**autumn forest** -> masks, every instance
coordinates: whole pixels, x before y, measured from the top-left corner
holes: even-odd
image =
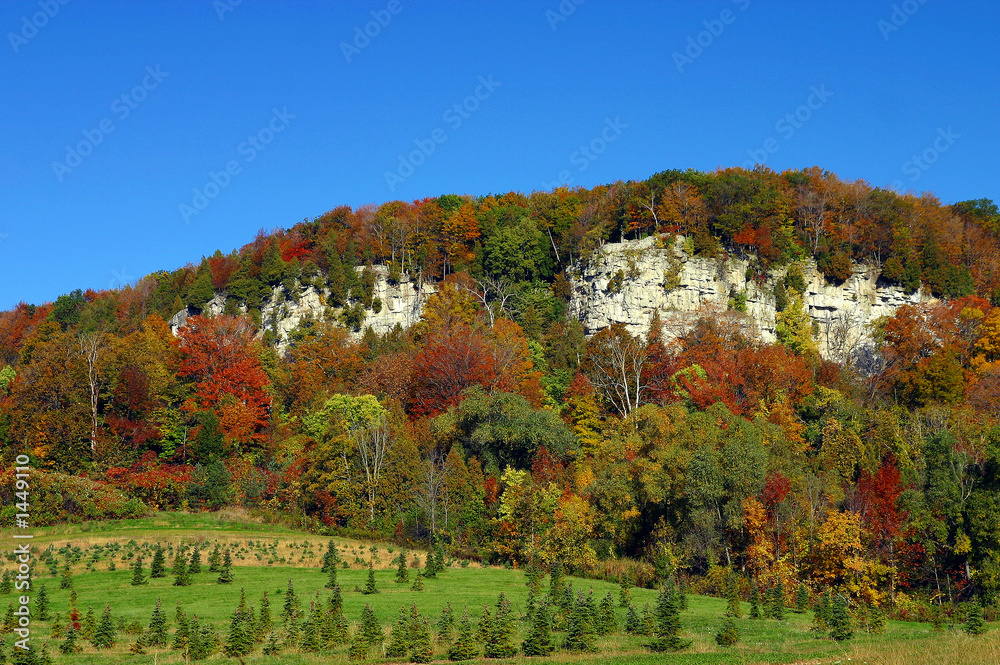
[[[14,520],[14,458],[26,453],[36,470],[32,513],[37,524],[132,517],[154,510],[212,511],[235,505],[321,533],[411,543],[440,543],[455,557],[514,567],[558,562],[574,574],[647,586],[674,571],[695,591],[720,594],[730,570],[763,583],[837,589],[854,600],[910,617],[978,597],[992,603],[1000,589],[1000,210],[987,198],[946,205],[932,195],[901,194],[815,168],[780,173],[760,168],[659,172],[648,179],[577,189],[432,198],[335,209],[287,228],[260,232],[249,244],[111,291],[76,290],[43,304],[22,303],[0,315],[0,439],[5,465],[0,477],[4,527]],[[790,268],[773,295],[780,311],[805,289],[796,267],[812,261],[830,284],[842,283],[860,265],[880,270],[879,283],[929,297],[871,325],[872,347],[840,363],[819,356],[807,324],[767,344],[748,334],[739,309],[702,316],[668,335],[657,317],[640,337],[618,325],[587,331],[568,312],[572,280],[603,244],[651,236],[682,237],[691,256],[749,258],[748,276],[761,282],[771,270]],[[436,285],[414,326],[377,334],[365,325],[366,314],[382,307],[373,287],[379,278]],[[293,303],[311,286],[327,307],[283,337],[264,307],[274,297]],[[174,334],[168,321],[183,309],[187,320]],[[212,316],[205,305],[222,298],[224,312]]]

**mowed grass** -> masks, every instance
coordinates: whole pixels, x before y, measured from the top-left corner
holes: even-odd
[[[305,611],[313,601],[324,608],[331,591],[324,588],[328,575],[319,571],[320,545],[330,539],[281,527],[240,521],[239,516],[169,515],[122,522],[35,529],[32,544],[42,550],[50,544],[60,549],[68,543],[85,551],[92,545],[194,541],[210,546],[216,541],[247,549],[244,560],[235,559],[233,584],[216,584],[217,574],[207,572],[207,548],[202,551],[203,572],[195,576],[192,586],[175,587],[168,568],[167,578],[149,580],[145,586],[131,586],[130,561],[119,561],[124,548],[116,552],[116,571],[107,571],[108,554],[86,571],[87,554],[74,567],[73,583],[82,616],[91,606],[98,617],[107,604],[115,617],[147,626],[157,599],[161,601],[173,633],[175,609],[179,604],[188,615],[197,614],[202,624],[211,623],[224,639],[242,589],[256,609],[267,590],[274,622],[278,628],[289,578]],[[689,650],[676,654],[652,654],[644,645],[650,639],[618,633],[597,640],[598,654],[573,654],[557,651],[549,658],[512,658],[501,662],[518,663],[539,662],[589,664],[698,663],[823,663],[895,665],[947,664],[970,665],[1000,662],[1000,631],[992,630],[985,636],[971,639],[957,631],[934,632],[928,624],[890,622],[884,635],[857,633],[851,641],[839,644],[810,632],[811,613],[789,613],[784,621],[738,619],[742,640],[735,648],[721,648],[713,641],[727,604],[723,599],[691,595],[682,619],[686,637],[694,641]],[[433,624],[447,603],[459,618],[465,609],[477,619],[485,606],[494,607],[501,591],[510,599],[516,618],[525,612],[528,591],[523,572],[499,568],[461,567],[457,561],[435,579],[426,579],[424,591],[413,591],[410,584],[394,584],[396,547],[391,554],[385,544],[378,545],[377,595],[361,595],[367,575],[367,564],[356,564],[352,550],[367,563],[369,543],[334,538],[348,569],[338,569],[345,615],[353,627],[366,603],[372,605],[387,635],[401,605],[415,604]],[[52,620],[32,622],[32,640],[46,642],[57,663],[184,663],[181,652],[168,649],[149,649],[146,655],[132,655],[129,649],[138,636],[121,633],[113,650],[97,651],[83,639],[84,653],[66,656],[58,653],[59,640],[49,638]],[[347,645],[316,654],[299,653],[291,648],[276,656],[262,656],[259,647],[244,663],[312,665],[347,662]],[[65,625],[71,591],[59,589],[59,576],[51,576],[46,565],[36,563],[34,592],[44,582],[50,598],[50,613],[59,613]],[[567,577],[575,590],[593,591],[596,603],[609,591],[615,600],[619,626],[624,626],[625,610],[617,606],[618,586],[611,583]],[[287,562],[261,564],[247,541],[274,543]],[[632,588],[632,600],[639,610],[646,602],[655,607],[656,591]],[[218,653],[203,662],[239,662]],[[527,628],[518,620],[515,642],[519,645]],[[446,648],[435,644],[435,659],[446,661]],[[0,612],[16,594],[0,595]],[[564,634],[554,632],[554,642],[560,645]],[[368,662],[389,662],[374,654]],[[149,557],[145,556],[145,570],[148,576]],[[6,636],[7,653],[13,638]]]

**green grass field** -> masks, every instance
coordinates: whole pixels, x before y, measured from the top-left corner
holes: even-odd
[[[322,548],[330,540],[284,528],[211,515],[170,514],[125,522],[62,526],[36,530],[32,543],[40,552],[51,544],[57,551],[60,572],[66,558],[75,559],[73,583],[81,616],[92,606],[98,617],[108,603],[116,622],[148,624],[157,599],[161,599],[173,633],[175,608],[179,604],[189,616],[196,613],[203,625],[208,621],[224,639],[242,588],[256,607],[267,590],[277,627],[289,578],[305,610],[311,601],[325,603],[331,592],[323,587],[328,577],[319,570]],[[742,640],[735,648],[719,648],[713,640],[726,608],[725,599],[689,595],[689,607],[682,615],[685,635],[694,642],[688,650],[675,654],[654,654],[644,647],[649,638],[618,633],[597,639],[597,654],[572,654],[558,650],[549,658],[512,658],[503,662],[602,663],[869,663],[911,665],[938,663],[975,664],[1000,662],[1000,631],[993,630],[980,638],[969,638],[957,631],[934,632],[929,624],[890,622],[884,635],[858,633],[847,643],[817,638],[809,631],[812,615],[788,613],[786,621],[738,619]],[[366,603],[371,603],[387,634],[401,605],[415,603],[432,625],[449,602],[458,617],[466,607],[477,618],[485,605],[494,606],[501,591],[511,600],[515,618],[523,614],[528,595],[523,572],[498,568],[482,568],[455,561],[435,579],[426,580],[424,591],[412,591],[409,584],[394,584],[396,548],[377,544],[375,565],[378,594],[364,595],[354,590],[365,586],[370,543],[334,538],[346,568],[338,569],[346,619],[354,625]],[[147,576],[150,557],[143,544],[183,542],[222,543],[234,549],[234,582],[228,585],[216,583],[217,574],[206,572],[207,548],[202,551],[203,570],[188,587],[174,587],[167,555],[168,575],[142,586],[132,586],[129,552],[143,553]],[[32,620],[32,640],[46,642],[56,663],[184,663],[181,652],[168,649],[150,649],[140,656],[129,652],[138,635],[119,632],[115,648],[99,652],[83,639],[83,653],[62,656],[58,650],[60,639],[50,639],[52,621]],[[275,656],[262,656],[259,647],[244,663],[318,663],[347,662],[346,645],[330,651],[308,654],[289,649]],[[50,597],[50,613],[59,613],[65,625],[71,590],[60,589],[60,577],[51,575],[48,564],[36,560],[33,593],[43,582]],[[575,590],[592,591],[598,602],[608,591],[618,601],[618,585],[568,577]],[[655,605],[655,590],[632,589],[633,603]],[[17,592],[0,596],[0,612],[16,599]],[[237,661],[218,652],[203,662]],[[446,648],[435,644],[435,659],[446,660]],[[526,628],[518,622],[515,643],[519,645]],[[11,553],[15,542],[8,531],[3,536]],[[617,607],[618,623],[623,626],[625,610]],[[6,651],[11,654],[12,635],[5,635]],[[558,646],[564,634],[556,632],[553,639]],[[107,570],[112,556],[117,570]],[[369,662],[389,662],[374,655]],[[5,559],[5,570],[15,565]]]

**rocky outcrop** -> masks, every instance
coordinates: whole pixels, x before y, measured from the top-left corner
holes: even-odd
[[[674,331],[703,314],[712,311],[732,310],[734,305],[746,311],[745,323],[765,341],[772,342],[776,339],[775,284],[786,276],[787,267],[769,272],[763,280],[757,281],[747,272],[751,260],[732,257],[713,259],[691,257],[685,252],[683,240],[667,241],[655,236],[643,240],[604,245],[586,266],[579,266],[574,276],[570,312],[582,322],[587,333],[592,334],[614,323],[623,323],[632,334],[645,335],[654,312],[676,324]],[[909,295],[900,288],[879,283],[877,267],[856,266],[850,277],[840,285],[828,284],[812,260],[800,262],[806,286],[802,299],[805,309],[813,321],[820,354],[837,362],[848,359],[868,342],[867,325],[880,316],[891,316],[900,306],[931,300],[921,290]]]
[[[383,266],[373,266],[376,277],[374,288],[373,307],[365,309],[364,321],[355,333],[359,338],[365,328],[371,327],[374,332],[380,334],[390,331],[398,324],[405,329],[418,321],[426,298],[438,290],[434,284],[412,279],[404,275],[400,282],[390,283],[387,268]],[[328,307],[326,301],[330,291],[309,286],[291,298],[281,286],[276,286],[261,311],[262,332],[269,329],[275,332],[278,351],[283,352],[287,349],[290,332],[300,325],[303,320],[309,317],[318,320],[337,321],[340,310]],[[219,315],[225,310],[226,299],[224,294],[218,294],[201,309],[204,314]],[[169,323],[174,334],[186,323],[187,317],[197,311],[189,307],[178,312],[171,318]]]

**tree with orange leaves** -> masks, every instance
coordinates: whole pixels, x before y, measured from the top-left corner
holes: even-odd
[[[271,398],[266,389],[269,380],[261,365],[259,344],[253,339],[253,330],[246,318],[225,316],[210,318],[194,315],[179,331],[176,344],[183,357],[178,374],[193,380],[193,395],[184,402],[183,409],[188,412],[211,411],[218,420],[224,443],[232,452],[239,452],[242,446],[261,443],[264,439],[263,430],[268,425]]]

